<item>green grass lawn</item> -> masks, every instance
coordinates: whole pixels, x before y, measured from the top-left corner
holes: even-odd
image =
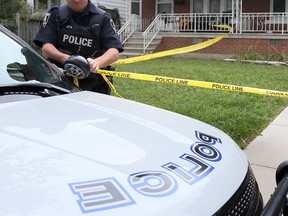
[[[228,91],[224,91],[187,86],[182,86],[173,84],[152,82],[137,80],[114,77],[114,84],[117,90],[124,98],[140,102],[169,110],[198,119],[214,126],[222,130],[228,134],[238,143],[241,148],[245,148],[284,108],[288,106],[288,99],[248,93],[243,93]],[[187,58],[167,57],[168,58],[156,59],[132,64],[122,65],[117,65],[115,70],[120,71],[156,75],[219,83],[273,90],[288,91],[288,68],[281,66],[262,65],[226,62],[213,60],[204,60]]]

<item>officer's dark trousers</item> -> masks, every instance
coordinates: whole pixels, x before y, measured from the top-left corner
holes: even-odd
[[[87,78],[80,80],[79,81],[79,86],[82,90],[86,90],[96,92],[110,95],[111,91],[111,89],[103,78],[101,74],[90,73],[90,74]],[[113,80],[111,76],[107,76],[108,80],[112,83],[113,83]]]

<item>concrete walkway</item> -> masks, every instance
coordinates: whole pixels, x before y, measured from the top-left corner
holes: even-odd
[[[280,113],[280,114],[258,137],[248,145],[248,146],[244,151],[251,165],[257,180],[263,197],[264,203],[265,205],[273,193],[275,189],[276,185],[275,176],[276,170],[279,164],[285,160],[288,160],[288,107]]]

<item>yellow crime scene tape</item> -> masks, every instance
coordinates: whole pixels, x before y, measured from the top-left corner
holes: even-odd
[[[271,90],[255,88],[247,87],[225,84],[193,80],[173,78],[171,77],[159,76],[133,73],[129,72],[119,72],[104,70],[97,71],[102,75],[104,79],[115,94],[119,97],[123,98],[116,90],[112,83],[107,79],[106,75],[139,80],[150,81],[155,82],[176,84],[186,86],[190,86],[221,90],[239,92],[251,93],[264,95],[276,97],[288,98],[288,92]],[[205,48],[210,46],[218,42],[228,35],[232,30],[231,26],[225,25],[214,25],[212,26],[228,29],[229,33],[217,37],[200,43],[184,47],[145,55],[141,56],[133,57],[116,61],[113,65],[126,64],[140,62],[163,57],[191,52]]]
[[[156,82],[163,83],[178,84],[176,85],[190,86],[206,88],[220,90],[249,93],[259,94],[264,95],[277,97],[288,98],[288,92],[271,90],[255,88],[239,86],[226,84],[216,83],[212,82],[200,81],[185,79],[181,79],[163,76],[158,76],[152,75],[142,74],[127,72],[119,72],[103,70],[98,71],[103,75],[114,76],[124,78],[134,79],[139,80]]]
[[[180,48],[164,51],[159,52],[145,55],[141,56],[133,57],[125,59],[121,59],[112,64],[114,65],[125,64],[135,63],[138,62],[145,61],[158,58],[165,57],[173,55],[180,54],[197,51],[198,50],[203,49],[212,45],[218,42],[227,36],[232,30],[232,28],[230,26],[226,25],[214,25],[212,26],[228,29],[229,31],[229,33],[217,37],[213,39],[212,39],[196,44]]]

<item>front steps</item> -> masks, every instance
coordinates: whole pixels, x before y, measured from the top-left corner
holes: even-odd
[[[124,53],[123,51],[120,55],[121,58],[133,57],[142,55],[147,54],[153,53],[156,48],[160,42],[161,41],[161,37],[160,36],[156,36],[145,51],[145,53],[143,53],[143,33],[141,32],[134,32],[130,37],[124,44]]]

